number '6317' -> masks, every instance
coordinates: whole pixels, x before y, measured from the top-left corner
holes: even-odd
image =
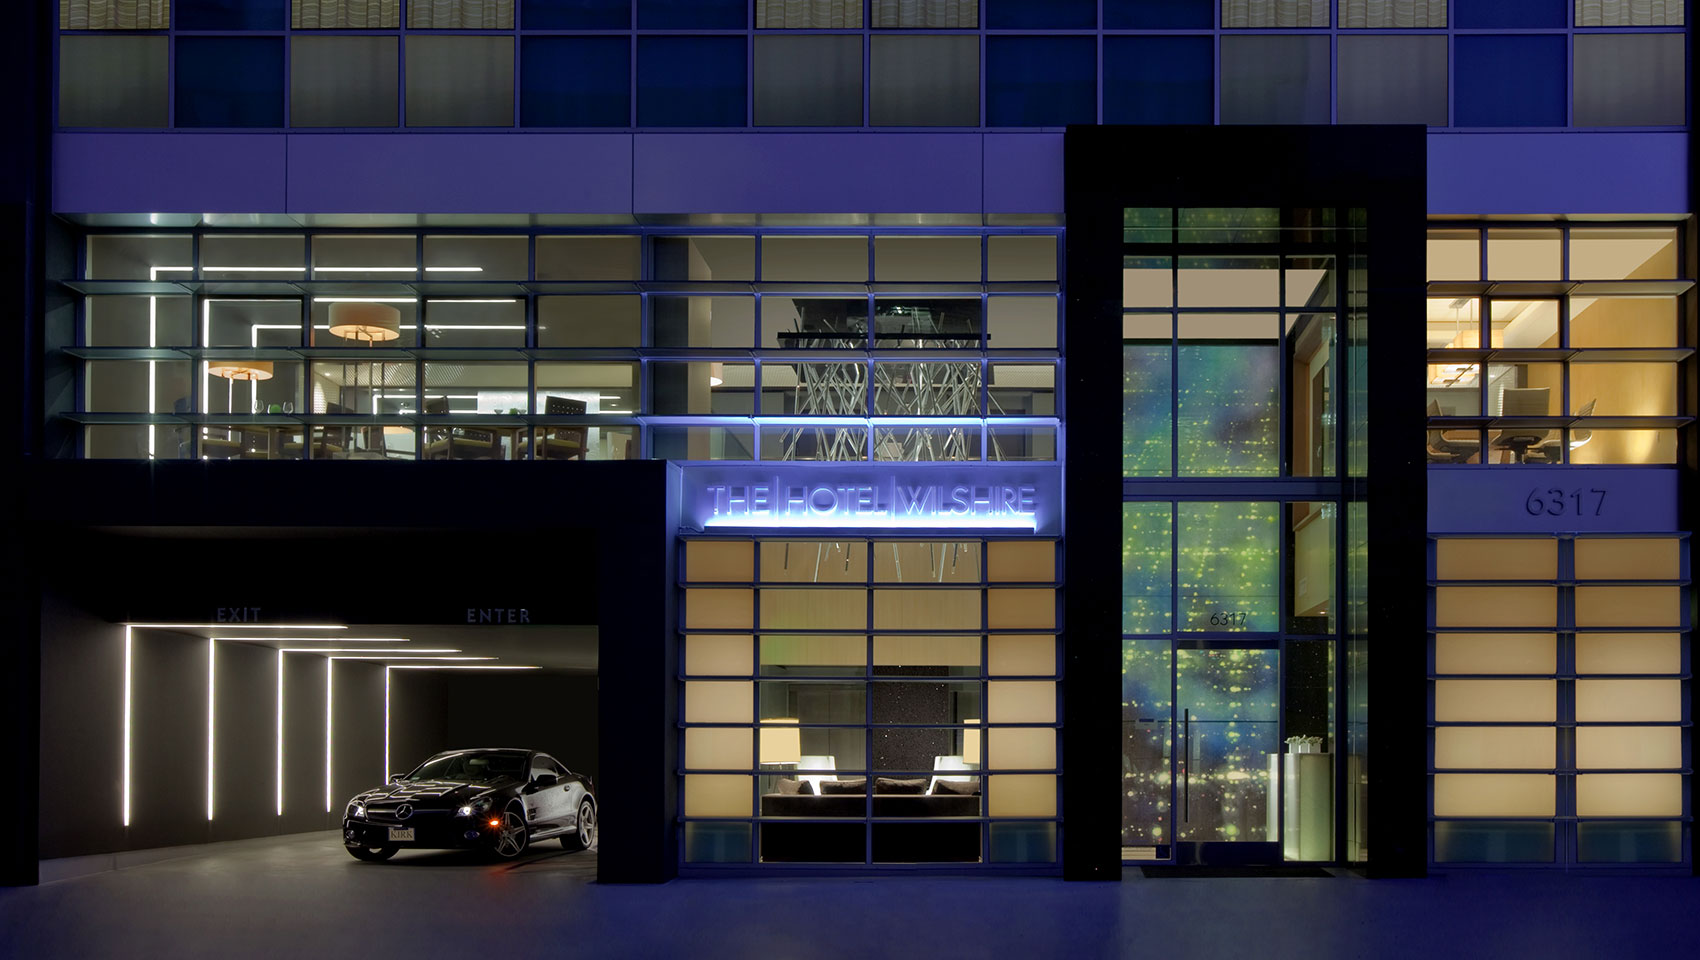
[[[1608,490],[1600,488],[1578,489],[1567,492],[1558,488],[1550,488],[1543,491],[1537,488],[1530,491],[1526,497],[1525,508],[1530,516],[1546,515],[1556,517],[1567,516],[1601,516]]]

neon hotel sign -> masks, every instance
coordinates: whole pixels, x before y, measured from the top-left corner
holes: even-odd
[[[711,469],[696,476],[686,467],[686,523],[704,530],[719,527],[812,528],[970,528],[1036,531],[1050,524],[1057,486],[1054,468],[1002,472],[982,466],[971,470],[956,469],[946,473],[926,468],[847,468],[842,465],[811,465],[782,474]]]

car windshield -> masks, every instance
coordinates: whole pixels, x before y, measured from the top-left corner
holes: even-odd
[[[412,781],[430,780],[487,781],[505,777],[520,778],[525,771],[526,757],[524,753],[509,751],[481,751],[449,754],[432,758],[407,775],[406,779]]]

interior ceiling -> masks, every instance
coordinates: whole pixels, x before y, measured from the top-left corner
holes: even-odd
[[[450,666],[461,661],[384,661],[384,656],[408,656],[407,650],[453,650],[458,652],[423,654],[419,656],[493,657],[488,661],[464,662],[468,666],[534,666],[555,673],[596,674],[598,666],[598,632],[595,626],[459,625],[379,624],[375,625],[351,625],[345,630],[289,630],[286,625],[252,630],[213,625],[171,628],[174,633],[291,650],[358,648],[362,653],[337,652],[334,656],[400,664]],[[364,638],[405,639],[405,643],[357,642]]]

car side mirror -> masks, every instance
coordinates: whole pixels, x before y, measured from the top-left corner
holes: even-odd
[[[532,786],[537,789],[543,789],[554,786],[559,782],[558,776],[553,774],[543,774],[534,778],[532,782]]]
[[[407,774],[391,774],[388,779],[388,782],[394,784],[400,783],[406,778]]]

